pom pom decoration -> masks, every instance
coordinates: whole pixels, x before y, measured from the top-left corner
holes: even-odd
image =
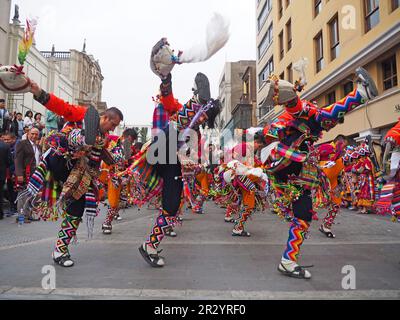
[[[0,65],[0,90],[6,93],[10,93],[12,94],[29,92],[31,83],[27,77],[26,78],[22,70],[24,66],[4,66]]]

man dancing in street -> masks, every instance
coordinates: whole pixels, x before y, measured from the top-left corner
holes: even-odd
[[[102,158],[108,158],[112,161],[116,161],[123,156],[120,149],[112,150],[114,157],[107,152],[106,137],[109,131],[113,131],[123,119],[121,111],[116,108],[109,108],[97,118],[92,108],[71,105],[53,95],[47,93],[36,84],[32,82],[31,91],[37,101],[57,114],[65,117],[68,121],[60,132],[50,135],[47,139],[48,149],[30,180],[25,196],[34,199],[41,194],[40,205],[36,208],[43,220],[57,220],[60,208],[63,219],[52,256],[54,261],[61,266],[70,267],[74,265],[69,252],[69,244],[75,236],[83,215],[86,214],[86,218],[89,236],[93,234],[94,218],[97,214],[98,206],[96,194],[96,180],[100,172],[100,163]],[[81,122],[85,120],[86,127],[83,131]]]
[[[318,159],[309,152],[314,149],[313,145],[320,137],[322,132],[330,130],[344,120],[344,115],[377,96],[378,92],[370,75],[362,68],[357,68],[356,73],[358,85],[354,91],[341,100],[329,106],[320,108],[308,101],[300,99],[297,95],[293,84],[274,77],[267,82],[268,102],[275,105],[279,104],[285,106],[285,112],[270,128],[278,130],[278,137],[280,142],[269,157],[267,170],[270,176],[272,187],[286,190],[283,196],[277,200],[285,203],[292,216],[287,246],[282,256],[278,269],[281,273],[288,276],[305,279],[311,279],[311,274],[306,268],[297,264],[300,248],[305,238],[311,223],[313,214],[313,204],[311,192],[319,183],[318,179],[317,164],[313,159]]]

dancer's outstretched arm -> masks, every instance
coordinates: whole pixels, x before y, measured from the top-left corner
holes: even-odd
[[[399,122],[392,128],[389,130],[385,137],[385,141],[386,143],[390,142],[393,145],[400,145],[400,119],[399,117]]]
[[[343,119],[344,115],[352,111],[357,108],[361,105],[364,104],[365,100],[361,92],[357,89],[350,93],[342,99],[326,107],[320,108],[317,116],[317,120],[323,124],[327,124],[328,121],[334,122],[335,125]]]
[[[49,110],[60,116],[64,117],[66,121],[74,122],[83,121],[87,108],[83,106],[75,105],[70,104],[59,98],[53,94],[49,94],[41,88],[36,83],[31,80],[32,83],[30,92],[34,95],[35,100],[39,102]]]

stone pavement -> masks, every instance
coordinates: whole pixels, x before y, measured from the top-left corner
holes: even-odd
[[[113,235],[104,235],[100,232],[105,210],[97,217],[94,238],[88,241],[86,234],[86,227],[83,223],[78,231],[79,244],[71,247],[71,253],[76,265],[72,268],[56,267],[56,290],[42,290],[42,268],[46,265],[54,266],[50,255],[60,223],[36,222],[19,227],[15,222],[15,218],[6,218],[0,222],[0,299],[236,299],[400,299],[400,224],[390,222],[390,218],[373,215],[362,215],[345,210],[339,215],[335,227],[336,239],[328,239],[318,231],[319,223],[314,221],[311,228],[311,236],[302,247],[300,264],[305,265],[315,264],[311,270],[313,277],[310,281],[288,278],[282,275],[276,269],[287,239],[288,225],[269,212],[255,214],[246,229],[253,235],[249,238],[231,237],[232,224],[223,222],[223,210],[208,202],[205,216],[185,212],[183,225],[176,228],[177,238],[166,238],[162,245],[166,266],[161,269],[153,269],[143,259],[137,250],[152,226],[156,211],[144,209],[129,209],[122,213],[123,221],[114,222]],[[342,273],[342,267],[352,265],[356,272],[356,290],[344,290],[341,283],[346,274]]]

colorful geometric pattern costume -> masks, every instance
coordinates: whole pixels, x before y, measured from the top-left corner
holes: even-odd
[[[392,160],[391,167],[395,169],[393,175],[389,177],[388,181],[383,187],[381,191],[379,200],[376,203],[374,209],[379,214],[383,214],[388,213],[393,216],[393,221],[400,220],[400,163],[394,163],[394,161],[398,161],[398,158],[392,156]],[[390,145],[390,147],[394,149],[393,152],[400,153],[400,118],[399,121],[392,129],[390,129],[385,137],[385,142]]]
[[[327,205],[328,209],[327,215],[325,217],[322,225],[320,231],[324,233],[329,237],[335,237],[330,231],[331,229],[342,202],[341,194],[338,178],[343,174],[344,164],[341,155],[344,150],[345,145],[340,140],[337,143],[325,144],[318,147],[321,162],[320,163],[321,169],[325,175],[328,181],[328,186],[329,200]]]
[[[41,197],[40,204],[36,209],[43,220],[49,220],[53,221],[58,219],[60,213],[63,219],[53,255],[54,260],[65,266],[70,266],[74,263],[69,259],[68,246],[75,235],[80,222],[85,213],[89,237],[93,234],[94,219],[98,214],[98,206],[96,182],[99,175],[102,150],[106,147],[104,137],[97,135],[95,144],[90,146],[86,145],[84,133],[82,129],[82,122],[88,109],[84,107],[71,105],[58,98],[52,94],[48,94],[42,90],[40,96],[35,99],[49,109],[57,114],[64,116],[67,122],[61,132],[53,132],[47,137],[46,144],[48,149],[33,176],[24,195],[33,198]],[[72,264],[65,265],[65,260]]]
[[[286,112],[273,123],[269,129],[277,132],[279,143],[272,152],[268,160],[266,169],[271,179],[271,187],[280,190],[282,197],[276,200],[280,204],[279,209],[286,208],[282,215],[290,215],[295,218],[291,226],[286,250],[283,256],[279,270],[286,274],[294,276],[294,271],[304,275],[304,270],[297,266],[292,270],[288,271],[282,263],[290,264],[296,262],[300,247],[304,240],[304,235],[308,229],[313,217],[313,204],[311,192],[318,184],[317,163],[311,153],[315,150],[311,147],[320,137],[323,131],[328,131],[342,121],[345,114],[353,110],[364,103],[368,98],[365,92],[356,89],[338,102],[326,107],[320,108],[308,101],[295,98],[284,104]],[[278,84],[280,80],[276,79],[274,83]],[[276,96],[277,102],[280,96]],[[279,90],[275,94],[279,94]]]

